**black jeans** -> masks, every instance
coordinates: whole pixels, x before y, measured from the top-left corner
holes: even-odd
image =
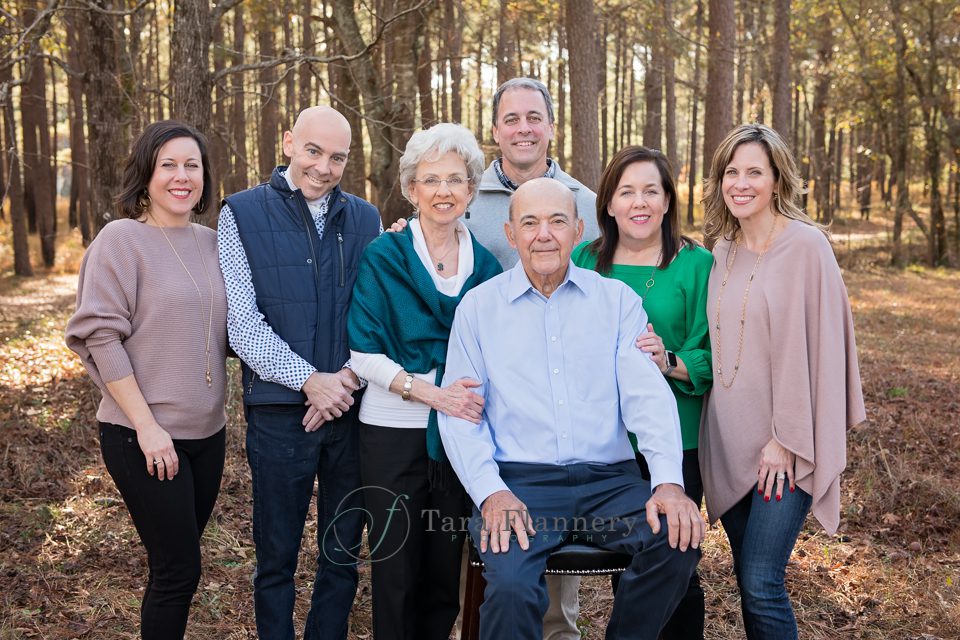
[[[701,586],[698,574],[694,572],[683,597],[661,633],[661,640],[702,640],[704,636],[705,596]],[[683,450],[682,471],[686,495],[699,506],[702,502],[703,488],[698,459],[698,449]],[[650,475],[648,466],[642,454],[637,453],[637,461],[643,478],[649,481]],[[611,578],[615,593],[619,580],[619,575],[614,574]]]
[[[383,427],[361,423],[360,432],[361,467],[370,551],[373,615],[373,634],[376,640],[447,640],[459,611],[459,583],[463,543],[467,532],[463,524],[470,514],[468,498],[455,474],[451,473],[450,487],[443,490],[432,488],[428,481],[428,460],[425,429]]]
[[[149,574],[141,605],[141,635],[144,640],[181,640],[184,634],[191,602],[199,582],[201,571],[200,538],[213,509],[219,491],[225,456],[225,428],[207,438],[196,440],[173,440],[179,463],[179,473],[171,480],[161,480],[148,474],[144,458],[134,430],[110,423],[100,423],[100,443],[105,465],[121,494],[148,554]]]

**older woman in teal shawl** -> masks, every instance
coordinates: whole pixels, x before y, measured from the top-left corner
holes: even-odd
[[[472,199],[484,168],[483,156],[471,132],[459,125],[443,123],[412,135],[400,160],[400,190],[418,210],[404,231],[384,234],[369,245],[362,257],[348,319],[352,369],[369,383],[360,407],[360,450],[372,574],[373,629],[376,640],[446,640],[459,611],[459,575],[466,520],[469,514],[469,501],[445,457],[437,427],[437,410],[479,423],[484,398],[470,390],[480,382],[465,379],[441,388],[449,334],[456,307],[466,292],[502,271],[494,256],[477,243],[460,219]]]

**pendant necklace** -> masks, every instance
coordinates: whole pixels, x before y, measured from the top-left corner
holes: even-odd
[[[728,251],[725,271],[718,294],[715,318],[716,344],[715,349],[717,368],[717,378],[721,383],[723,387],[729,389],[733,384],[739,370],[742,354],[744,339],[744,331],[748,298],[751,286],[760,263],[770,247],[772,237],[777,225],[777,219],[775,218],[767,237],[763,248],[759,254],[748,278],[742,301],[737,353],[732,374],[728,382],[724,376],[722,362],[720,313],[723,294],[732,269],[741,240],[738,238],[734,243],[732,252]]]
[[[153,216],[148,212],[148,216],[153,220],[161,231],[165,239],[184,270],[187,274],[194,286],[198,295],[200,306],[201,324],[206,318],[207,330],[205,340],[205,347],[206,369],[205,380],[208,387],[212,387],[212,374],[210,356],[210,349],[212,329],[212,320],[214,300],[212,281],[210,277],[194,226],[190,225],[210,291],[210,311],[208,317],[204,318],[204,308],[201,289],[166,233],[163,225]]]

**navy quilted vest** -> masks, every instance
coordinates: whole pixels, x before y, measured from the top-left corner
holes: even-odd
[[[346,324],[347,313],[361,255],[367,244],[378,236],[380,225],[379,213],[373,205],[336,187],[332,193],[322,241],[300,190],[291,192],[282,172],[287,168],[277,167],[268,182],[225,198],[234,214],[239,235],[249,263],[259,309],[272,329],[299,355],[321,372],[336,372],[349,358]],[[243,367],[244,404],[303,404],[306,394],[260,379],[244,362]]]

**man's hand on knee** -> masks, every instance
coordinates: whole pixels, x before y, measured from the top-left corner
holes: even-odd
[[[508,552],[511,534],[516,533],[521,550],[526,550],[530,547],[528,537],[536,534],[526,506],[511,492],[507,490],[501,490],[490,495],[483,502],[481,509],[483,521],[480,537],[480,549],[482,553],[487,551],[488,546],[493,553]]]
[[[306,431],[313,431],[319,428],[323,423],[340,417],[347,412],[354,402],[352,392],[359,388],[351,371],[348,376],[339,372],[334,374],[314,372],[303,385],[302,390],[307,396],[307,404],[309,408],[303,420],[303,425]]]
[[[667,518],[668,532],[668,541],[671,547],[686,551],[688,547],[698,548],[705,535],[705,523],[696,504],[686,496],[679,485],[668,483],[658,486],[646,504],[646,519],[655,535],[660,531],[660,514]]]

